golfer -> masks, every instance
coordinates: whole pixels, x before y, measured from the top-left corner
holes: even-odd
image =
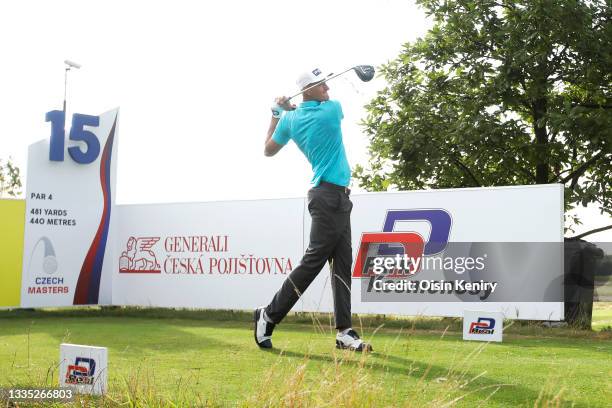
[[[272,348],[271,338],[275,325],[281,322],[328,261],[330,266],[336,330],[336,348],[360,351],[372,351],[371,346],[361,340],[352,328],[351,313],[351,269],[352,259],[350,214],[352,209],[352,203],[349,198],[350,169],[342,140],[341,125],[343,114],[340,103],[329,99],[327,77],[319,68],[301,74],[297,80],[298,89],[303,90],[303,102],[297,107],[289,102],[288,97],[277,97],[272,110],[272,117],[265,144],[265,156],[273,156],[292,139],[311,164],[313,170],[312,187],[308,193],[308,207],[312,220],[309,245],[298,266],[292,271],[267,307],[255,309],[255,341],[260,348]]]

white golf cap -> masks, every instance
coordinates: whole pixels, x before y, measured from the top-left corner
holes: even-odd
[[[327,78],[332,75],[332,73],[326,74],[322,70],[318,68],[313,69],[305,72],[300,75],[296,81],[297,86],[301,90],[308,86],[310,84],[323,81]]]

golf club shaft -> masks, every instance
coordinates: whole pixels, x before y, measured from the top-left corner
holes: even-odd
[[[315,87],[319,85],[319,83],[316,83],[304,89],[298,93],[290,97],[289,97],[288,101],[289,101],[295,97],[300,95],[304,92]],[[324,80],[324,82],[327,82],[355,68],[351,67],[346,70],[334,75]]]

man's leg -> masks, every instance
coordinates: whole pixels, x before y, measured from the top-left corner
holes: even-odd
[[[351,284],[352,282],[351,275],[352,253],[350,237],[350,223],[347,227],[348,231],[343,234],[334,251],[332,257],[332,261],[330,266],[332,291],[334,304],[335,327],[339,330],[343,330],[352,327],[351,312]]]
[[[334,305],[334,312],[336,329],[343,330],[352,327],[351,312],[351,276],[352,256],[351,235],[350,212],[352,205],[348,197],[343,197],[343,204],[340,206],[345,210],[342,215],[345,219],[345,227],[332,253],[330,267],[331,279],[331,283]]]
[[[265,310],[266,316],[274,323],[279,323],[292,308],[300,297],[316,277],[335,248],[338,238],[344,229],[344,225],[339,225],[336,214],[339,209],[338,192],[314,188],[309,191],[308,195],[309,201],[308,206],[312,221],[309,246],[300,263],[290,274]]]
[[[331,268],[332,284],[334,303],[335,321],[338,332],[336,336],[336,347],[340,349],[346,349],[361,352],[368,352],[372,351],[372,346],[361,339],[355,330],[352,329],[351,316],[351,281],[352,252],[351,243],[350,212],[352,205],[347,195],[343,195],[341,207],[349,210],[345,213],[346,223],[341,236],[339,238],[332,254],[332,264]]]

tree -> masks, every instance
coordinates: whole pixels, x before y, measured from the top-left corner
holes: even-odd
[[[405,45],[398,58],[382,66],[380,71],[388,84],[367,106],[368,114],[362,124],[370,140],[370,159],[367,167],[356,166],[355,174],[361,185],[370,190],[439,188],[556,183],[565,184],[565,210],[595,202],[602,212],[612,215],[612,69],[612,11],[606,0],[595,1],[573,0],[487,0],[473,1],[451,0],[417,0],[435,24],[424,37]]]
[[[10,158],[4,163],[0,158],[0,198],[4,196],[5,194],[9,196],[16,197],[20,192],[19,190],[22,185],[20,178],[20,171],[18,167],[13,164]]]

